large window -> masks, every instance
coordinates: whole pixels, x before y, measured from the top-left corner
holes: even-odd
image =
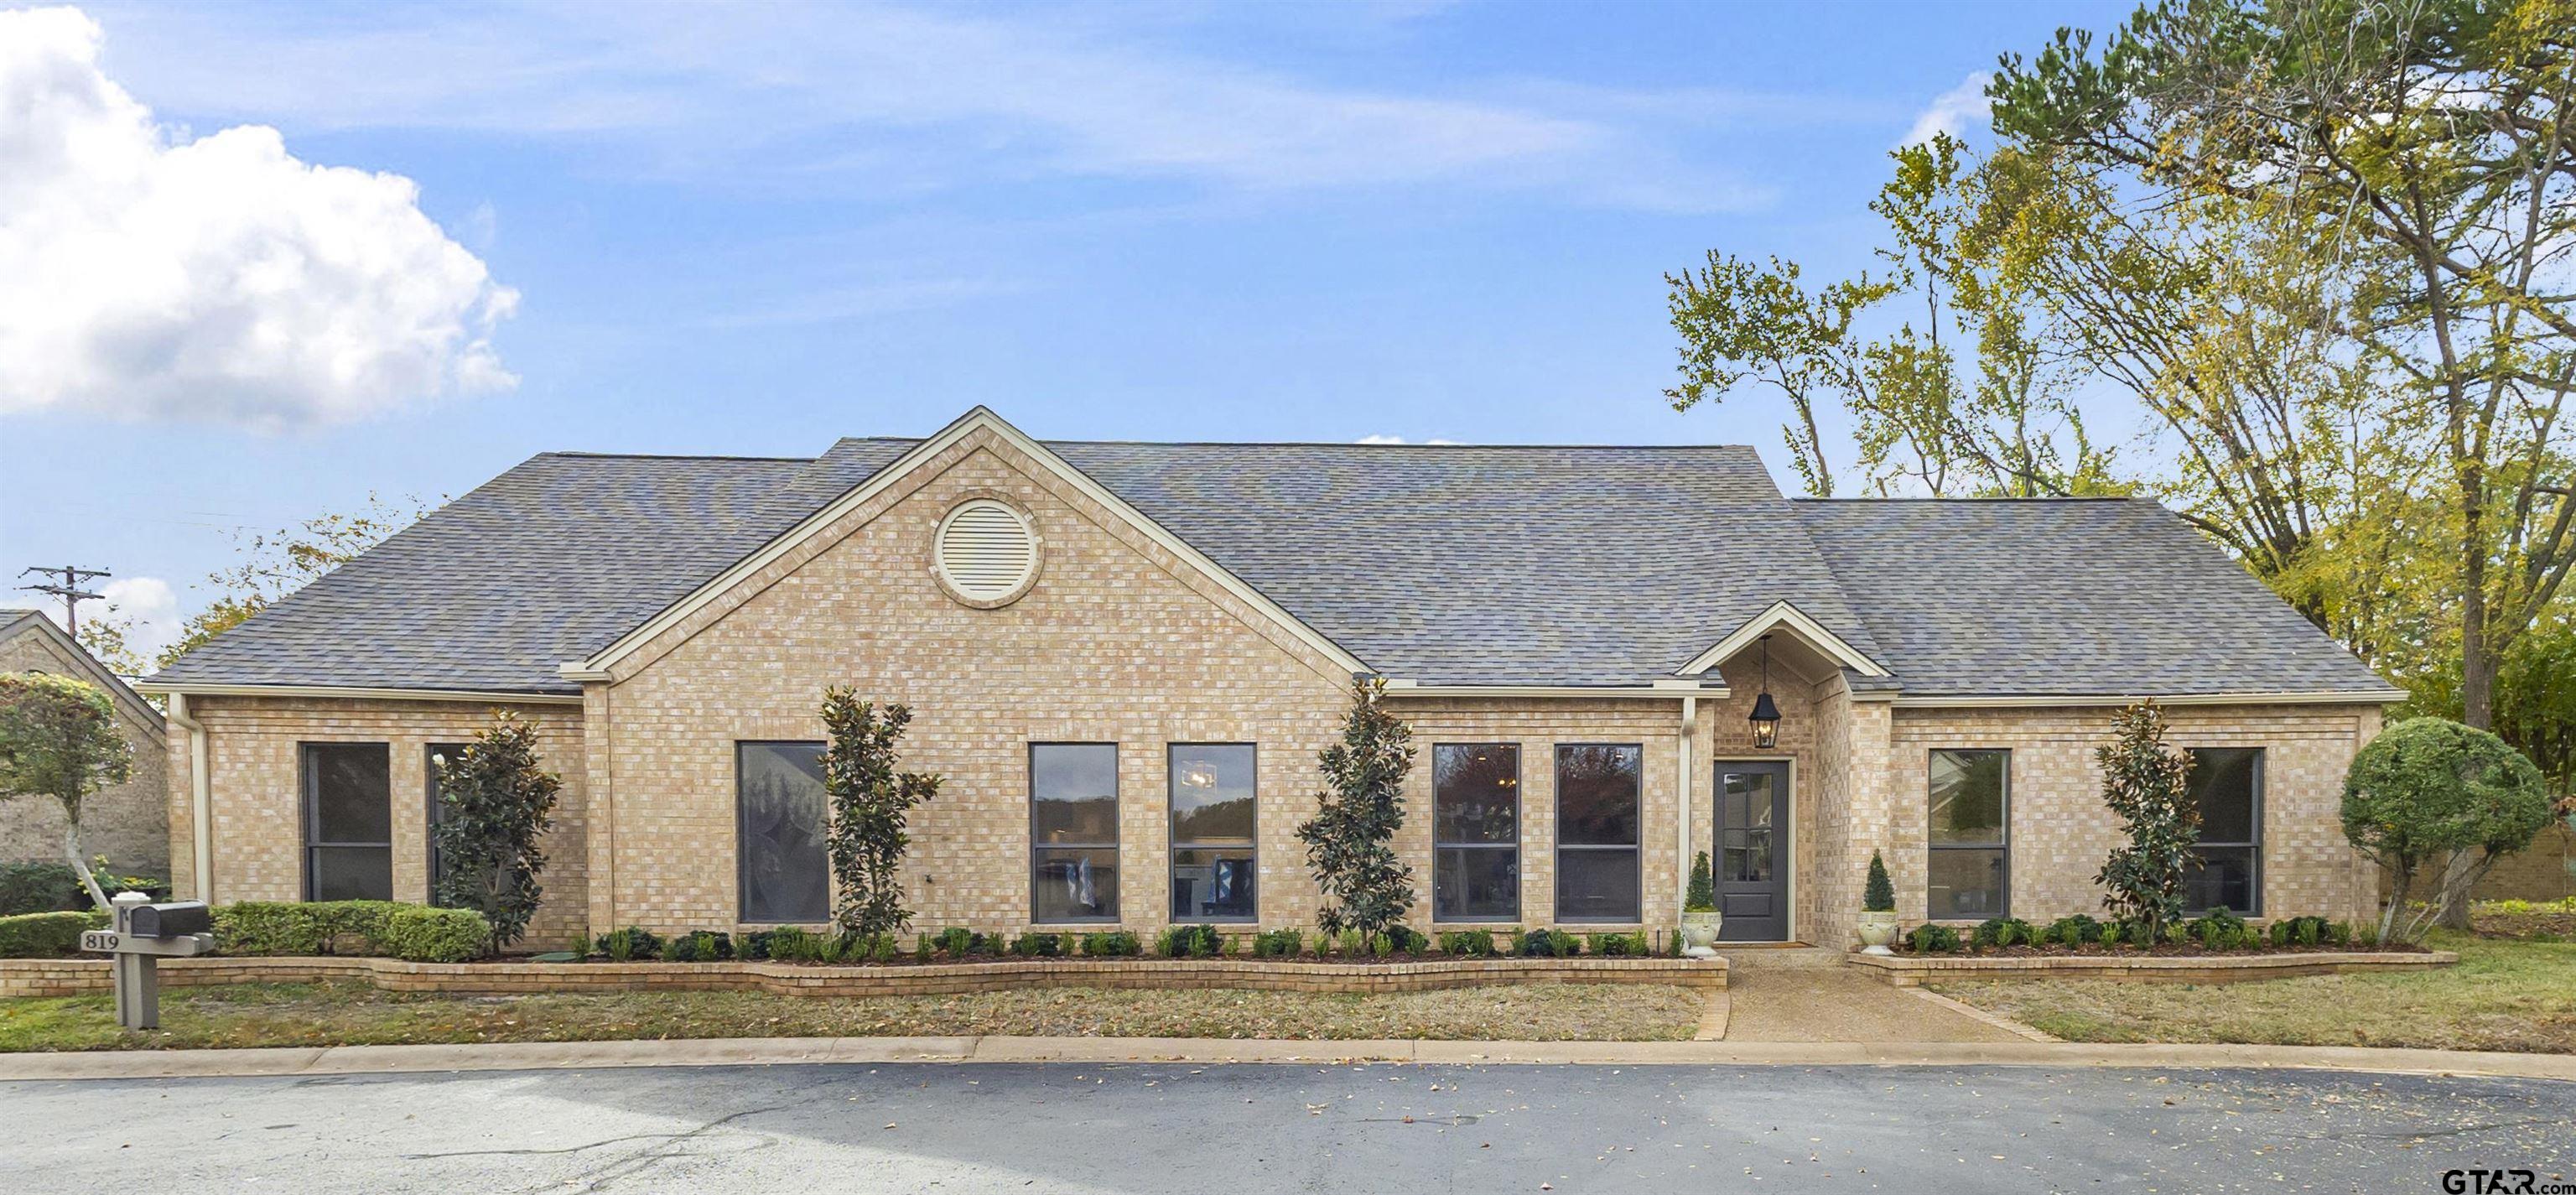
[[[1637,922],[1641,912],[1640,811],[1642,748],[1637,745],[1560,745],[1556,750],[1557,840],[1556,919],[1567,922]]]
[[[445,864],[438,842],[437,829],[444,819],[439,770],[441,761],[458,761],[469,743],[431,743],[424,749],[425,807],[424,836],[426,843],[428,902],[433,905],[444,904],[439,895],[439,883]]]
[[[829,813],[821,761],[823,742],[742,742],[737,744],[738,822],[738,887],[740,920],[750,923],[810,923],[826,921],[831,917],[829,867],[824,835]]]
[[[1931,752],[1929,795],[1928,917],[1935,919],[1981,919],[2007,915],[2009,908],[2009,752],[2001,750],[1938,750]]]
[[[1256,748],[1249,744],[1174,744],[1169,749],[1169,807],[1171,859],[1171,918],[1176,922],[1254,921],[1256,914]]]
[[[384,743],[306,743],[302,748],[305,861],[305,899],[318,901],[356,899],[392,900],[390,748]]]
[[[1033,744],[1030,748],[1033,920],[1038,923],[1115,922],[1119,915],[1117,746],[1113,744]]]
[[[2200,812],[2201,828],[2195,863],[2186,872],[2186,902],[2194,911],[2224,908],[2247,917],[2260,914],[2261,801],[2263,752],[2258,748],[2199,748],[2189,751],[2195,762],[2188,789]]]
[[[1434,829],[1434,921],[1514,921],[1519,920],[1518,819],[1519,751],[1514,744],[1440,744],[1433,747]]]

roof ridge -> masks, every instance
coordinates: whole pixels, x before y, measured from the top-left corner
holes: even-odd
[[[1981,495],[1956,497],[1932,496],[1869,496],[1835,497],[1797,496],[1787,498],[1789,502],[1814,504],[1875,502],[1883,503],[2092,503],[2155,501],[2144,495],[2065,495],[2001,496]]]
[[[720,460],[810,463],[819,458],[800,456],[779,456],[736,454],[653,453],[570,450],[550,450],[537,453],[537,457],[555,457],[597,459],[695,460]]]

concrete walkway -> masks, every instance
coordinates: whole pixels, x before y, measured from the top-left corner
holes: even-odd
[[[2576,1080],[2576,1056],[2334,1047],[2150,1044],[2093,1045],[2020,1040],[1918,1043],[1694,1041],[1683,1042],[1323,1041],[1127,1038],[802,1038],[45,1053],[0,1054],[0,1082],[224,1076],[313,1076],[411,1072],[518,1071],[644,1067],[828,1064],[1064,1062],[1562,1064],[1588,1065],[1971,1066],[2315,1069]]]
[[[1845,964],[1841,951],[1770,947],[1729,953],[1729,1008],[1723,1039],[1729,1042],[1965,1043],[2027,1040],[2045,1035],[1917,990],[1894,988],[1867,971]]]

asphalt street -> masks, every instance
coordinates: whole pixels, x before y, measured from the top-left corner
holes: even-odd
[[[1535,1192],[2438,1192],[2449,1168],[2533,1169],[2539,1183],[2576,1182],[2576,1083],[2318,1072],[2012,1068],[891,1064],[887,1065],[667,1068],[417,1075],[0,1083],[0,1190],[18,1195],[107,1191],[470,1192],[562,1191],[1169,1192],[1179,1195],[1272,1191]]]

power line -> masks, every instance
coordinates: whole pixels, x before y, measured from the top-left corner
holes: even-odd
[[[84,600],[104,600],[103,594],[81,588],[82,584],[93,579],[111,577],[112,573],[104,569],[87,569],[72,565],[50,566],[33,566],[23,569],[20,576],[35,574],[50,579],[59,576],[60,582],[23,586],[18,588],[58,597],[62,600],[65,611],[65,628],[67,632],[77,635],[77,604]]]

